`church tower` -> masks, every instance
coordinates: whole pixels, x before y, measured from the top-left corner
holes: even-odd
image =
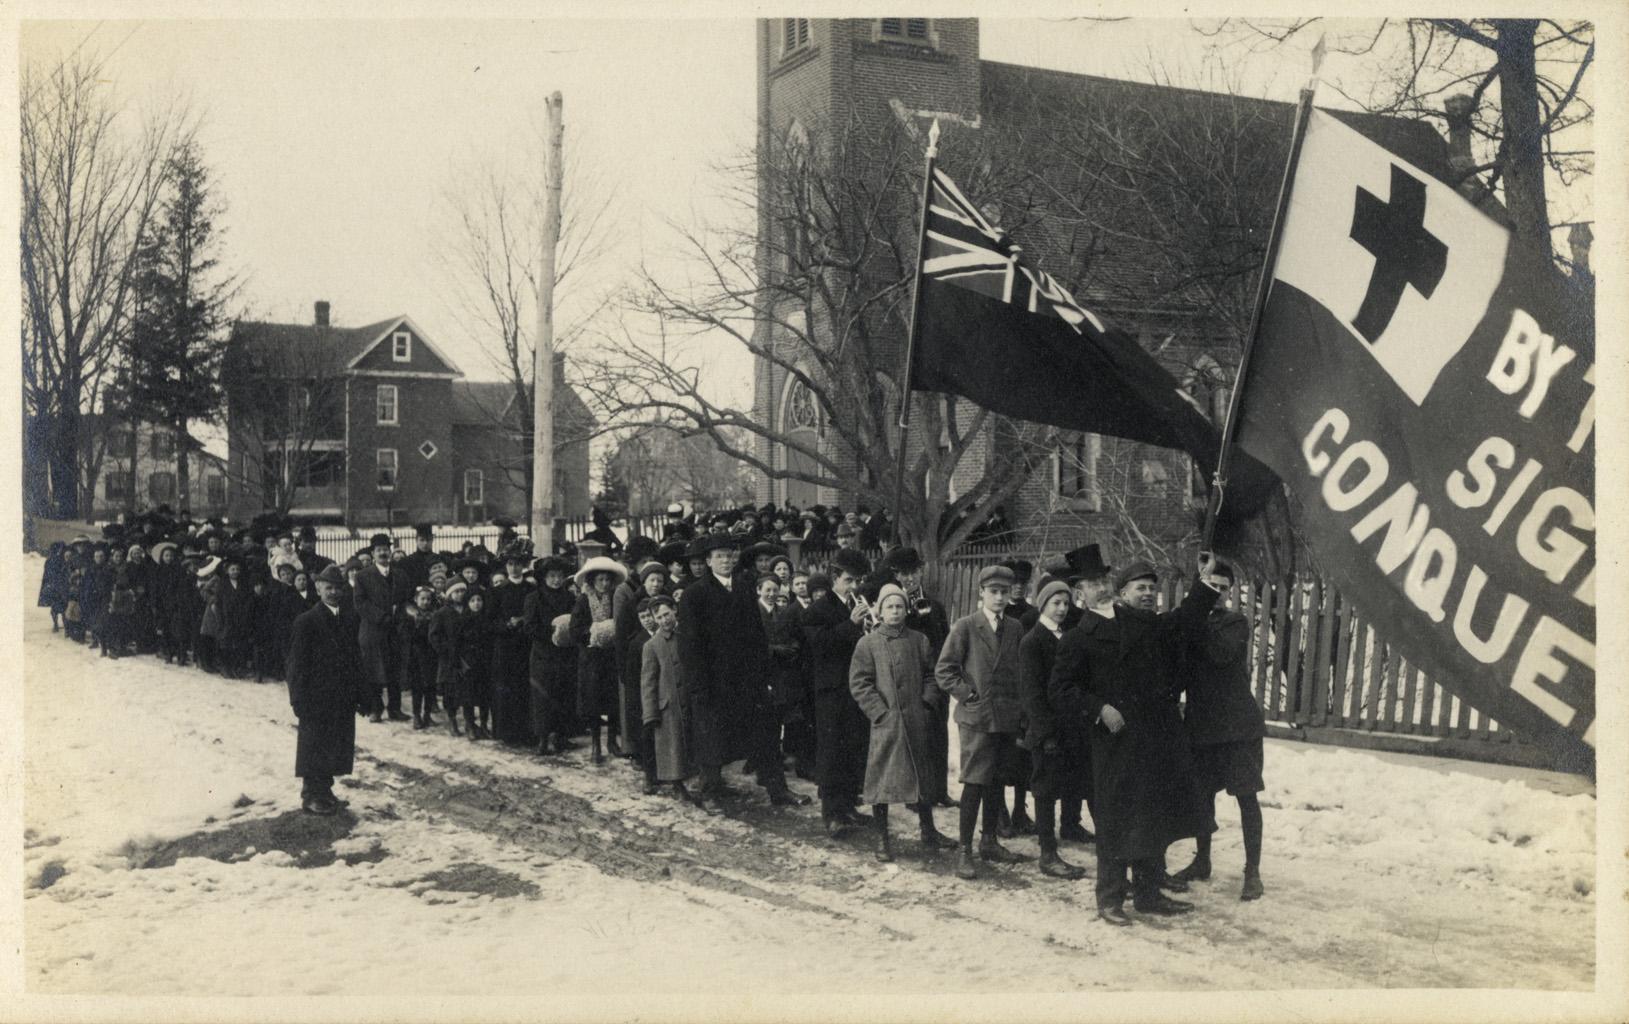
[[[772,168],[791,148],[819,152],[826,127],[854,116],[923,135],[931,117],[967,126],[979,124],[980,100],[979,29],[977,19],[891,18],[852,19],[760,19],[757,28],[758,273],[761,281],[774,272],[772,249],[764,243],[778,227],[771,216],[764,186]],[[840,465],[854,460],[827,436],[818,402],[780,366],[760,357],[754,367],[754,418],[801,445],[815,447]],[[800,481],[760,478],[756,498],[759,503],[788,501],[804,509],[814,503],[852,505],[854,497]],[[754,330],[754,343],[796,363],[788,331],[764,319]],[[778,469],[807,462],[809,456],[763,438],[755,439],[755,455]],[[802,310],[788,310],[774,319],[802,324]]]

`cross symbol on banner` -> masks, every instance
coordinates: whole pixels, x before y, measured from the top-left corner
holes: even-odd
[[[1361,187],[1357,188],[1350,237],[1375,257],[1375,263],[1364,299],[1351,324],[1370,343],[1376,342],[1388,327],[1407,285],[1429,300],[1446,269],[1447,246],[1423,227],[1426,198],[1426,185],[1395,164],[1391,166],[1390,202],[1383,201]]]

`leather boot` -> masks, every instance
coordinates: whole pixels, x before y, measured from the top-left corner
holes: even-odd
[[[1024,858],[1002,846],[996,838],[987,836],[981,839],[978,852],[981,859],[994,863],[1020,863]]]
[[[1039,869],[1042,874],[1050,877],[1068,880],[1077,880],[1085,876],[1084,868],[1064,862],[1058,854],[1055,844],[1042,846]]]
[[[447,725],[447,730],[450,735],[456,737],[463,736],[457,721],[456,712],[448,714]]]
[[[1259,868],[1246,867],[1243,884],[1240,897],[1241,901],[1251,901],[1261,898],[1264,893]]]
[[[966,880],[972,880],[976,878],[978,873],[970,845],[962,845],[958,854],[955,870],[956,877]]]
[[[885,821],[879,821],[878,825],[875,852],[875,859],[880,862],[891,862],[895,860],[891,837],[891,833]]]
[[[1018,836],[1035,834],[1035,825],[1025,809],[1021,806],[1011,814],[1010,823],[1013,833]]]
[[[604,754],[602,748],[600,730],[596,728],[592,730],[591,739],[591,762],[597,765],[604,763]]]
[[[958,844],[956,840],[940,832],[931,824],[925,824],[920,829],[920,842],[925,852],[931,853],[955,848]]]
[[[1209,858],[1196,855],[1191,863],[1170,877],[1174,880],[1184,882],[1207,880],[1211,877],[1211,864]]]

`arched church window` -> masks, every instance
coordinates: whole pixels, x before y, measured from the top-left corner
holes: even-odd
[[[809,429],[821,432],[822,425],[818,401],[805,382],[794,379],[789,388],[786,407],[786,430]]]

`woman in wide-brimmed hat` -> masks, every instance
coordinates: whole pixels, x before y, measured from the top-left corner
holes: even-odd
[[[594,763],[603,762],[601,729],[605,719],[618,714],[618,677],[616,657],[613,589],[626,578],[627,569],[614,559],[602,556],[589,559],[575,575],[579,595],[572,616],[572,634],[578,650],[578,713],[589,720]]]

